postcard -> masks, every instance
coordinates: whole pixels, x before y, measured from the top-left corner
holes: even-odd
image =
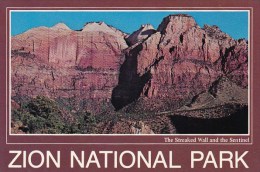
[[[258,26],[259,4],[253,0],[248,3],[242,1],[216,1],[206,4],[193,1],[177,2],[163,1],[159,4],[150,0],[146,5],[143,1],[130,3],[115,1],[108,3],[91,1],[74,3],[66,0],[62,2],[38,1],[33,3],[23,0],[18,2],[7,0],[1,2],[1,75],[3,80],[1,84],[1,134],[0,171],[126,171],[216,171],[220,170],[242,172],[253,172],[259,170],[259,117],[257,113],[258,100],[259,70],[258,49],[259,41]]]

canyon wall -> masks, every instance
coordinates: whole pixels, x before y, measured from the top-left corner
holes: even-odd
[[[152,102],[158,111],[166,106],[173,106],[178,102],[190,99],[204,91],[208,90],[217,79],[224,77],[245,90],[248,86],[248,42],[244,39],[235,40],[215,26],[206,25],[202,28],[198,26],[193,17],[183,14],[166,16],[156,30],[149,24],[142,26],[132,34],[128,35],[102,22],[96,23],[87,23],[81,30],[75,31],[60,23],[50,28],[44,27],[34,28],[12,38],[11,42],[12,48],[11,66],[12,98],[17,101],[24,96],[32,97],[43,95],[55,99],[73,99],[75,103],[75,110],[81,107],[97,112],[103,111],[107,109],[114,109],[118,110],[140,99],[147,103]]]

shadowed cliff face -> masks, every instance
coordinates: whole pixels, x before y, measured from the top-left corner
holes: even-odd
[[[143,50],[141,49],[143,48],[141,44],[134,49],[129,51],[130,52],[126,54],[126,59],[124,63],[122,65],[120,69],[119,81],[117,86],[113,89],[111,101],[116,110],[120,109],[138,99],[143,90],[144,85],[150,80],[150,72],[148,72],[140,76],[137,72],[137,65],[138,59],[137,61],[138,53]]]
[[[231,114],[227,114],[220,118],[208,118],[210,119],[192,117],[186,116],[181,116],[177,115],[171,117],[171,120],[176,129],[176,132],[180,134],[247,134],[248,132],[248,110],[247,106],[245,106],[235,110],[235,112]],[[204,113],[206,112],[202,112],[200,113]]]
[[[178,102],[191,99],[202,92],[207,91],[218,78],[225,77],[240,87],[246,89],[248,84],[248,44],[246,40],[235,40],[223,32],[216,26],[206,26],[200,28],[192,17],[187,15],[171,15],[164,18],[157,30],[150,25],[142,25],[140,29],[130,35],[124,33],[102,22],[96,23],[87,23],[81,31],[73,31],[63,24],[59,24],[51,28],[41,27],[32,29],[22,34],[12,37],[12,56],[11,60],[12,70],[12,97],[21,97],[25,96],[33,97],[41,95],[56,99],[75,99],[75,110],[82,108],[98,114],[110,110],[119,110],[134,102],[140,107],[152,106],[156,105],[155,111],[166,109],[175,110],[178,106]],[[136,101],[142,99],[141,105]],[[102,105],[102,108],[96,108]]]
[[[156,33],[154,33],[133,45],[128,48],[125,55],[126,59],[121,67],[118,86],[113,91],[112,98],[112,102],[116,109],[119,109],[141,97],[148,97],[147,101],[152,100],[154,104],[158,104],[157,100],[168,102],[170,100],[177,102],[191,98],[206,90],[220,77],[226,77],[239,86],[243,88],[247,88],[247,81],[248,77],[247,70],[247,42],[244,40],[234,40],[228,35],[222,32],[218,27],[205,25],[205,28],[200,28],[192,17],[185,15],[172,15],[164,18],[159,26]],[[142,29],[127,37],[132,39],[142,31]]]

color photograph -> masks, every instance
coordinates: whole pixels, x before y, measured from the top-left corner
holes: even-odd
[[[131,134],[135,135],[188,134],[249,134],[250,121],[249,104],[250,65],[249,48],[250,31],[249,12],[245,10],[133,10],[19,10],[11,10],[10,15],[9,53],[10,75],[10,133],[17,135],[50,134]]]

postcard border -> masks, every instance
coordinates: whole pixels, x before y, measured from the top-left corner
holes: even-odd
[[[6,92],[6,100],[7,104],[6,113],[6,144],[111,144],[115,145],[128,144],[154,144],[158,145],[163,144],[163,145],[170,144],[170,145],[177,144],[194,145],[196,144],[201,145],[205,144],[210,145],[215,144],[213,143],[145,143],[147,142],[139,143],[115,143],[117,142],[109,143],[18,143],[8,142],[8,136],[13,136],[17,137],[26,136],[70,136],[95,136],[110,137],[117,136],[115,137],[128,136],[132,136],[136,137],[145,136],[153,137],[162,136],[166,137],[167,136],[178,136],[182,137],[193,136],[208,136],[212,137],[223,136],[246,136],[251,137],[251,143],[224,143],[225,145],[236,144],[240,145],[247,144],[253,144],[253,108],[251,103],[253,99],[253,93],[252,95],[253,86],[252,81],[253,83],[253,45],[253,7],[141,7],[95,7],[60,7],[6,7],[6,31],[8,35],[6,39],[6,60],[6,79],[10,81],[6,81],[6,88],[8,88]],[[11,74],[11,61],[10,63],[11,34],[10,29],[11,23],[10,12],[18,10],[18,11],[23,11],[19,9],[27,9],[24,11],[34,11],[33,9],[37,9],[36,11],[43,11],[40,9],[49,9],[44,11],[70,11],[70,9],[74,9],[71,11],[109,11],[113,10],[122,11],[117,9],[126,9],[124,11],[154,11],[154,9],[161,9],[156,11],[172,11],[170,10],[179,11],[248,11],[248,37],[249,41],[248,50],[249,48],[248,54],[250,59],[248,65],[248,75],[249,73],[248,82],[248,107],[249,105],[248,114],[249,122],[248,130],[248,134],[216,134],[212,135],[208,134],[163,134],[149,135],[145,134],[140,135],[130,134],[32,134],[28,135],[24,134],[11,134],[10,128],[11,122],[10,118],[11,112]],[[222,145],[223,143],[214,143],[218,145]],[[221,10],[226,8],[231,10]],[[202,10],[204,9],[213,9],[211,10]],[[183,10],[178,10],[181,8]],[[11,10],[15,8],[16,10]],[[218,10],[218,8],[222,8]],[[48,10],[53,9],[55,10]]]

